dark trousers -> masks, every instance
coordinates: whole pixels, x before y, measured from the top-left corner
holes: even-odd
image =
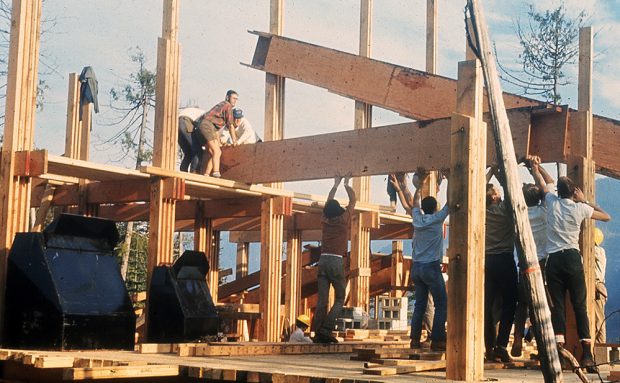
[[[178,140],[179,146],[183,154],[183,157],[180,166],[180,171],[185,172],[190,171],[195,173],[200,165],[200,162],[202,150],[200,145],[196,141],[193,136],[194,136],[193,130],[194,126],[192,120],[186,117],[179,117],[178,136]]]
[[[447,316],[447,296],[445,284],[442,274],[440,260],[427,263],[413,262],[411,273],[411,279],[414,284],[415,292],[415,302],[411,326],[411,332],[410,336],[413,341],[419,341],[421,336],[422,326],[427,307],[429,291],[433,299],[435,307],[431,336],[431,341],[445,341],[446,337],[445,324]]]
[[[518,297],[518,301],[515,313],[514,326],[514,334],[515,338],[523,338],[524,336],[525,323],[530,313],[531,301],[530,291],[526,287],[524,274],[520,272],[519,278]],[[546,260],[540,260],[539,265],[544,280],[545,277],[545,264]],[[530,320],[533,326],[534,324],[534,318],[530,316]],[[546,282],[545,287],[546,289]]]
[[[506,253],[487,255],[485,257],[485,335],[485,346],[488,353],[495,346],[507,347],[510,333],[514,319],[518,293],[518,280],[516,266],[512,252]],[[502,303],[499,329],[496,334],[495,325],[493,319],[493,305],[495,300],[500,297],[502,298]]]
[[[579,251],[575,249],[569,249],[558,252],[549,254],[545,272],[549,294],[550,294],[552,303],[551,311],[553,328],[556,335],[566,335],[565,300],[566,291],[570,292],[570,297],[574,310],[576,321],[579,340],[590,339],[589,322],[586,307],[586,289],[582,258]]]
[[[316,334],[329,335],[334,330],[336,319],[341,313],[344,302],[346,290],[346,280],[344,272],[343,257],[328,255],[321,255],[318,265],[318,274],[317,278],[318,284],[318,300],[312,324],[312,329]],[[331,284],[334,288],[335,292],[335,302],[327,314],[327,307],[329,296],[329,290]]]

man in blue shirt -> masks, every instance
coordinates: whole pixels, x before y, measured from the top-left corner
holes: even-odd
[[[429,291],[435,303],[435,313],[431,336],[431,349],[435,351],[444,351],[446,347],[446,336],[445,325],[447,314],[447,293],[441,269],[441,262],[443,255],[443,224],[449,213],[447,203],[441,210],[437,211],[438,204],[436,199],[430,196],[420,199],[420,188],[416,184],[416,191],[412,198],[403,174],[389,176],[391,181],[399,196],[402,204],[407,213],[412,216],[414,229],[411,279],[415,287],[415,303],[411,326],[411,348],[420,348],[420,341],[423,319],[427,304]]]

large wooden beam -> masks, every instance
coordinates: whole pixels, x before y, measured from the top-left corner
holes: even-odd
[[[16,175],[16,151],[31,151],[33,144],[33,135],[35,122],[36,94],[38,83],[38,72],[41,14],[41,0],[13,0],[12,5],[10,31],[10,37],[6,91],[3,148],[0,158],[0,326],[4,319],[7,258],[16,232],[28,231],[31,187],[30,177],[21,177]]]
[[[331,178],[336,173],[345,174],[350,171],[354,176],[381,175],[393,172],[409,172],[420,166],[430,170],[448,169],[450,165],[450,118],[436,120],[398,124],[382,127],[332,133],[236,147],[224,149],[222,159],[224,174],[226,178],[252,183],[276,181],[292,181]],[[509,115],[515,130],[513,134],[517,155],[523,156],[528,153],[531,112],[529,108],[512,110]],[[566,125],[566,115],[559,113],[551,113],[544,122],[547,124],[557,124],[561,126],[557,131],[561,131]],[[493,158],[492,150],[488,156],[490,162]],[[288,166],[280,166],[284,162]]]
[[[450,222],[451,231],[449,249],[449,271],[450,287],[448,291],[448,321],[450,325],[447,330],[447,378],[455,380],[478,381],[483,378],[483,362],[484,306],[483,302],[484,260],[481,256],[484,252],[484,219],[485,203],[484,174],[485,164],[479,159],[485,157],[486,137],[484,124],[480,120],[482,80],[480,65],[476,60],[459,63],[458,97],[456,113],[452,119],[452,169],[449,180]]]
[[[449,117],[455,109],[456,89],[456,81],[445,77],[319,46],[287,38],[254,31],[259,37],[252,64],[254,68],[327,89],[332,92],[390,110],[418,120],[425,120]],[[593,120],[593,157],[599,172],[620,179],[620,161],[613,148],[620,146],[620,121],[594,115]],[[502,94],[507,109],[529,106],[538,106],[545,104],[539,101],[507,93]],[[483,104],[486,110],[488,104],[485,97]],[[558,161],[565,162],[565,157]]]

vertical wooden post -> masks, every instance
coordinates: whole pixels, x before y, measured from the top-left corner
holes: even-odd
[[[15,151],[32,150],[35,120],[36,96],[38,81],[38,71],[40,36],[41,0],[13,0],[12,7],[5,114],[4,133],[0,165],[0,322],[4,320],[4,308],[6,281],[7,258],[15,233],[28,230],[31,185],[29,177],[15,176]]]
[[[79,158],[81,138],[81,131],[79,128],[79,107],[80,103],[79,98],[79,81],[77,73],[70,73],[68,83],[67,119],[66,124],[65,151],[64,153],[65,157],[77,159]]]
[[[284,283],[285,287],[285,314],[287,321],[287,326],[292,327],[298,314],[300,313],[301,291],[302,254],[301,247],[302,243],[301,238],[301,232],[293,228],[287,229],[287,249],[286,270]]]
[[[158,39],[156,99],[153,153],[153,165],[168,170],[173,170],[176,164],[177,144],[179,65],[179,45],[177,41],[178,19],[178,0],[163,0],[162,37]],[[150,221],[149,232],[147,270],[148,275],[147,286],[149,286],[152,272],[155,266],[164,263],[172,262],[174,225],[175,221],[175,198],[184,198],[178,194],[166,192],[166,183],[174,179],[163,179],[159,177],[151,177]],[[148,327],[148,315],[145,323]]]
[[[236,268],[236,275],[235,279],[240,279],[248,275],[249,243],[245,242],[246,243],[237,243]]]
[[[390,296],[399,298],[403,296],[405,292],[401,289],[407,285],[407,281],[404,280],[403,259],[403,242],[399,240],[400,241],[392,241],[392,256],[391,267],[390,284],[392,289],[390,295]]]
[[[457,109],[452,118],[451,139],[451,160],[449,184],[450,217],[448,315],[446,370],[447,378],[454,380],[479,381],[483,378],[484,335],[484,270],[485,206],[485,181],[484,174],[486,159],[486,130],[482,118],[480,105],[482,101],[482,78],[480,65],[478,61],[459,62],[457,90]]]
[[[280,306],[281,302],[282,250],[283,240],[283,215],[290,215],[292,210],[292,202],[291,198],[275,197],[264,197],[261,204],[261,246],[260,265],[261,269],[260,276],[260,309],[263,315],[261,322],[262,330],[259,339],[263,341],[276,342],[280,340],[281,328]]]
[[[369,311],[370,297],[369,293],[370,287],[370,278],[362,271],[370,268],[370,229],[362,227],[359,212],[352,217],[351,228],[350,277],[350,305],[356,307],[362,307],[365,311]],[[360,30],[359,55],[363,57],[370,57],[372,36],[372,14],[373,0],[360,0]],[[371,126],[372,118],[372,106],[359,101],[355,101],[355,110],[354,129],[366,129]],[[352,186],[356,194],[358,201],[365,202],[370,201],[370,177],[355,177]]]
[[[265,141],[272,141],[284,139],[284,110],[285,88],[285,78],[270,73],[266,73],[265,92],[265,118],[264,131]],[[283,16],[284,0],[270,0],[270,22],[269,33],[280,36],[283,32]],[[283,183],[275,182],[264,185],[276,188],[281,188]]]
[[[205,216],[204,204],[200,202],[197,205],[196,215],[194,225],[194,250],[204,252],[209,263],[209,271],[206,279],[213,300],[216,304],[218,300],[219,274],[219,232],[214,232],[211,218]]]
[[[570,143],[569,163],[567,168],[569,177],[582,189],[587,200],[595,202],[595,166],[592,156],[593,135],[592,130],[592,72],[593,40],[591,27],[580,28],[579,42],[578,108],[578,112],[574,113],[571,118]],[[587,292],[587,311],[590,324],[590,333],[593,341],[595,337],[594,307],[595,297],[595,264],[593,235],[594,223],[588,218],[582,225],[580,236],[580,241]],[[567,322],[567,331],[565,348],[576,355],[581,355],[581,349],[576,332],[576,323],[572,306],[568,306],[566,314],[569,318]]]

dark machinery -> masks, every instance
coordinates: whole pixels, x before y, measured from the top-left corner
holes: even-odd
[[[154,269],[152,276],[149,290],[148,319],[148,342],[170,343],[200,340],[212,335],[216,335],[219,327],[219,320],[206,280],[206,276],[209,270],[209,264],[204,252],[186,251],[177,259],[172,266],[159,266]]]
[[[9,254],[8,260],[4,338],[4,347],[48,349],[133,349],[135,336],[135,314],[113,252],[114,247],[118,240],[118,234],[114,221],[67,214],[62,214],[41,233],[18,233]]]

